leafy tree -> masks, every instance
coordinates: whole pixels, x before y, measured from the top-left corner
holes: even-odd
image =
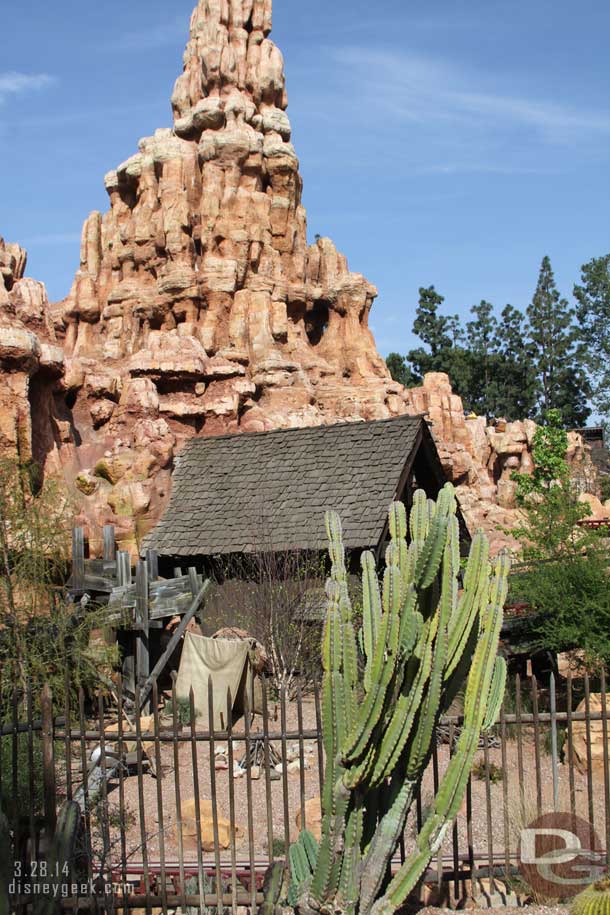
[[[534,472],[530,475],[513,474],[517,487],[517,499],[522,511],[522,521],[512,532],[522,545],[525,568],[512,578],[512,596],[530,604],[533,612],[519,626],[519,637],[532,650],[549,649],[555,651],[581,647],[591,657],[610,662],[610,580],[607,558],[598,532],[580,529],[578,522],[590,513],[589,505],[579,502],[566,457],[568,443],[560,412],[552,409],[546,416],[547,425],[539,427],[534,437],[532,449]]]
[[[592,402],[607,424],[610,420],[610,254],[595,258],[581,267],[581,285],[574,286],[574,296],[577,301],[576,312],[584,345],[584,357],[592,378]]]
[[[65,586],[70,534],[71,508],[59,486],[46,480],[38,493],[40,482],[32,468],[6,461],[0,465],[0,719],[12,702],[13,690],[17,690],[18,701],[23,709],[26,704],[27,691],[30,686],[34,700],[38,699],[44,683],[49,683],[58,706],[63,707],[67,688],[72,692],[80,687],[100,687],[100,669],[115,660],[114,650],[89,648],[91,630],[100,624],[99,613],[66,603]]]
[[[410,367],[407,363],[406,358],[395,352],[391,352],[386,359],[386,364],[390,372],[392,379],[402,384],[406,387],[411,387],[415,385],[417,381]]]
[[[575,312],[557,290],[550,260],[546,255],[542,261],[538,281],[531,304],[527,308],[532,354],[536,368],[539,392],[538,415],[542,418],[550,409],[560,409],[565,426],[570,427],[582,425],[590,413],[587,403],[589,388],[586,376],[582,366],[582,349],[577,343],[578,333],[574,325]]]

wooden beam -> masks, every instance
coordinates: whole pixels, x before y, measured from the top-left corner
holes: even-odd
[[[211,585],[211,581],[208,578],[204,583],[193,600],[190,606],[175,630],[166,648],[143,685],[140,691],[140,708],[142,709],[147,700],[152,688],[153,681],[155,681],[163,671],[169,659],[173,653],[185,631],[188,624],[200,608]]]
[[[84,529],[81,527],[74,527],[72,531],[72,569],[71,586],[73,590],[78,591],[83,590],[84,584],[84,562],[85,558]]]
[[[103,530],[103,560],[107,562],[114,561],[116,552],[115,535],[115,530],[114,525],[108,524],[110,525],[104,525]]]
[[[153,581],[157,580],[159,576],[159,571],[158,554],[156,550],[150,549],[146,551],[146,560],[148,567],[149,580]]]
[[[131,584],[131,566],[129,553],[126,551],[117,551],[117,585],[120,587],[129,587]]]

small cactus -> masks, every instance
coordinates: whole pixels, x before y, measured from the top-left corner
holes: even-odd
[[[301,915],[328,910],[347,915],[390,915],[402,906],[440,845],[460,807],[482,729],[492,726],[499,712],[505,685],[505,662],[496,656],[510,563],[504,554],[490,563],[488,541],[481,531],[475,535],[459,593],[460,556],[456,498],[453,487],[447,483],[434,503],[422,490],[415,492],[409,520],[402,502],[390,506],[385,570],[380,583],[373,554],[366,551],[361,558],[363,591],[362,628],[356,633],[349,594],[340,519],[334,512],[326,516],[331,572],[327,585],[328,608],[322,644],[323,687],[322,692],[323,739],[326,763],[322,800],[322,831],[319,845],[304,832],[289,851],[291,879],[286,902]],[[465,684],[464,723],[458,743],[410,855],[388,883],[389,866],[432,752],[435,725]],[[278,905],[279,878],[276,870],[265,913],[271,914]]]
[[[610,873],[600,879],[592,883],[588,886],[572,900],[570,909],[571,915],[610,915]]]

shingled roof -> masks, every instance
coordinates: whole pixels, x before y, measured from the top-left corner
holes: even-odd
[[[433,441],[422,417],[403,416],[395,419],[190,439],[176,462],[170,503],[162,519],[147,538],[144,546],[170,556],[204,556],[286,549],[318,550],[326,547],[324,513],[331,508],[340,513],[347,548],[368,548],[377,546],[384,532],[389,503],[399,492],[423,436],[430,445]]]

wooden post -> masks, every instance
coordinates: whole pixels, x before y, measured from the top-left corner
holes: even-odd
[[[117,585],[120,587],[127,587],[131,585],[131,566],[129,553],[126,551],[117,551]]]
[[[148,697],[152,688],[152,683],[161,674],[183,635],[188,624],[198,610],[206,595],[211,584],[210,580],[206,580],[178,625],[175,629],[163,653],[155,665],[152,671],[143,685],[140,694],[140,702],[143,703]]]
[[[188,570],[189,584],[192,597],[195,598],[199,590],[199,585],[196,567],[189,567]],[[196,614],[196,619],[203,633],[203,604],[201,604]]]
[[[72,588],[76,591],[81,591],[84,587],[84,561],[85,557],[84,530],[82,527],[74,527],[72,533]]]
[[[159,578],[158,563],[158,554],[156,550],[149,549],[146,553],[146,560],[148,568],[148,572],[149,580],[155,581]]]
[[[149,607],[148,584],[148,568],[146,562],[139,560],[136,567],[136,622],[137,626],[136,635],[136,684],[141,687],[147,681],[150,670],[149,641]],[[149,705],[147,701],[143,709],[144,714],[149,714]]]
[[[115,560],[116,556],[115,531],[114,525],[108,525],[103,526],[103,560],[106,562],[111,562]]]
[[[42,734],[43,797],[44,803],[44,817],[49,836],[53,835],[56,824],[56,788],[53,739],[54,735],[52,697],[49,685],[45,684],[41,696]]]

